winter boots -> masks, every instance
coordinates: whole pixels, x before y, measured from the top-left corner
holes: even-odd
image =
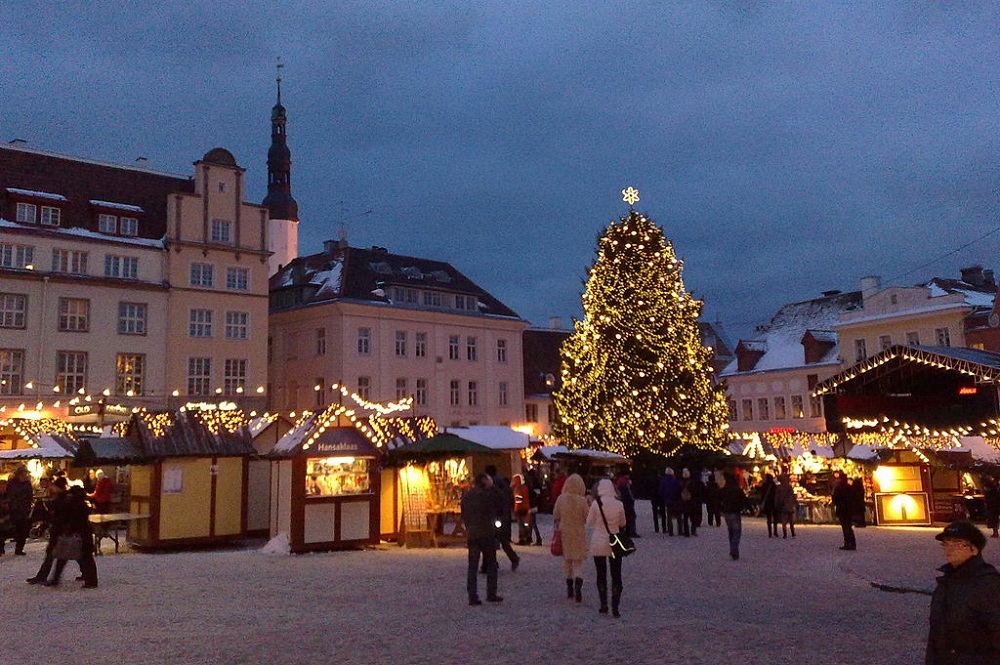
[[[597,585],[600,603],[599,613],[603,614],[607,614],[609,610],[608,606],[607,589],[606,582],[598,582]]]
[[[580,603],[582,602],[582,598],[583,578],[575,578],[575,582],[574,591],[575,602]],[[566,581],[569,582],[569,580]]]
[[[567,598],[572,600],[574,597],[574,580],[567,577],[566,582]]]
[[[613,617],[620,617],[620,601],[622,590],[622,586],[613,586],[612,591],[612,604],[611,608]]]

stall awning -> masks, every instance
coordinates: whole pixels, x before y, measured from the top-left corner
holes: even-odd
[[[404,463],[408,461],[416,461],[438,459],[444,459],[450,457],[481,455],[496,455],[498,451],[447,432],[414,442],[391,450],[386,457],[387,463]]]

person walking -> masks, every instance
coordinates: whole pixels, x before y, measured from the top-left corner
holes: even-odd
[[[781,525],[783,539],[787,539],[790,528],[792,538],[796,538],[795,529],[795,521],[798,508],[798,501],[794,491],[794,487],[787,473],[782,473],[778,477],[775,489],[774,509],[776,518]],[[775,526],[775,537],[777,532]]]
[[[530,501],[530,492],[528,487],[524,482],[521,474],[515,474],[512,479],[511,486],[511,491],[513,499],[512,507],[515,518],[518,524],[519,534],[518,544],[522,546],[531,545],[531,539],[530,520],[529,513],[531,504]]]
[[[614,485],[610,479],[600,479],[597,485],[595,501],[591,505],[587,518],[586,525],[590,530],[589,548],[594,560],[596,573],[596,582],[600,603],[599,613],[608,614],[607,574],[610,567],[612,613],[614,617],[620,617],[620,599],[623,588],[622,577],[622,560],[612,556],[608,534],[614,534],[626,526],[626,519],[624,506],[616,497]]]
[[[721,512],[719,502],[718,493],[720,488],[715,473],[710,473],[705,484],[704,489],[705,503],[708,525],[717,527],[721,526]]]
[[[764,479],[760,486],[761,513],[765,516],[769,538],[777,537],[778,533],[778,523],[775,511],[775,495],[776,485],[773,474],[768,473],[764,475]]]
[[[928,643],[925,654],[925,665],[983,665],[1000,663],[1000,604],[997,600],[1000,595],[1000,572],[983,560],[982,553],[988,540],[972,522],[961,520],[950,523],[935,538],[941,543],[947,563],[938,569],[942,574],[933,593],[930,606]]]
[[[53,551],[66,519],[66,507],[68,500],[67,490],[68,482],[65,476],[60,476],[50,483],[50,494],[51,500],[49,505],[50,519],[49,539],[47,544],[43,561],[35,576],[26,580],[30,584],[43,584],[47,581],[54,562]]]
[[[27,466],[19,465],[8,480],[6,495],[10,517],[13,528],[14,554],[18,556],[25,556],[24,548],[31,528],[31,514],[33,499],[33,489]]]
[[[632,537],[639,537],[637,530],[637,516],[635,506],[635,497],[629,472],[626,468],[616,479],[615,484],[619,498],[623,505],[626,517],[626,533]]]
[[[731,560],[737,561],[740,557],[739,549],[742,527],[742,512],[747,506],[747,497],[736,476],[726,471],[723,475],[723,484],[718,491],[718,496],[720,511],[727,527]]]
[[[519,566],[520,558],[512,546],[511,519],[511,507],[513,503],[513,497],[509,483],[506,478],[498,476],[495,465],[487,465],[485,471],[490,477],[493,483],[493,491],[498,494],[496,520],[499,524],[496,535],[499,546],[510,561],[512,572],[516,572]],[[481,571],[484,575],[486,571],[484,567]]]
[[[476,476],[474,486],[462,496],[461,505],[462,518],[466,529],[468,554],[467,573],[467,589],[469,606],[483,605],[478,594],[478,578],[477,573],[481,557],[487,574],[487,601],[497,603],[504,599],[497,594],[498,582],[496,547],[497,516],[499,512],[499,494],[493,491],[493,482],[490,476],[485,473],[481,473]]]
[[[666,510],[666,532],[668,536],[674,536],[674,524],[676,521],[678,534],[681,534],[682,522],[679,499],[679,494],[678,481],[672,468],[668,467],[664,469],[664,474],[660,481],[659,491]]]
[[[854,493],[845,475],[837,470],[833,475],[832,501],[835,515],[842,529],[844,543],[839,549],[847,551],[854,551],[857,547],[856,539],[853,527],[855,505],[856,501]]]
[[[525,482],[529,491],[530,503],[528,515],[528,530],[529,544],[533,535],[534,537],[534,546],[542,546],[543,542],[537,521],[537,516],[541,502],[543,486],[541,478],[536,469],[532,468],[527,471],[525,475]]]
[[[580,474],[572,474],[566,480],[553,509],[553,521],[555,530],[559,532],[562,544],[567,598],[574,599],[578,603],[582,602],[583,572],[583,562],[588,556],[586,533],[585,528],[589,511],[585,484]]]
[[[58,529],[58,538],[76,537],[81,541],[77,560],[84,583],[83,588],[96,588],[98,584],[96,563],[94,559],[94,542],[92,528],[89,521],[90,509],[83,486],[73,486],[67,491]],[[44,582],[45,586],[58,586],[68,559],[57,558],[51,579]]]
[[[650,500],[655,532],[660,534],[662,526],[662,533],[668,533],[666,505],[660,490],[664,476],[664,471],[657,471],[655,482],[650,493]]]

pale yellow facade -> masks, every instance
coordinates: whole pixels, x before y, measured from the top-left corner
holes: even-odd
[[[731,431],[735,433],[791,429],[806,432],[825,432],[826,428],[821,400],[810,397],[810,387],[838,373],[841,366],[837,364],[824,364],[769,371],[734,374],[725,376],[730,412]]]

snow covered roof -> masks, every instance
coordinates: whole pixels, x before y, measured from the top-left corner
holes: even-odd
[[[1000,451],[986,441],[983,437],[977,436],[967,436],[959,438],[962,447],[956,450],[970,452],[973,458],[986,462],[996,464],[1000,464]]]
[[[0,451],[0,459],[68,459],[74,456],[78,443],[67,435],[55,435],[48,433],[41,433],[33,438],[36,447],[15,449]]]
[[[66,228],[62,227],[50,227],[38,228],[32,225],[28,226],[0,218],[0,227],[19,229],[29,229],[33,232],[49,233],[62,236],[69,236],[83,239],[100,240],[116,243],[162,249],[165,242],[164,238],[155,239],[136,237],[115,236],[75,227]]]
[[[817,341],[836,344],[838,341],[838,337],[836,332],[832,330],[826,330],[808,329],[806,332],[810,334]]]
[[[10,193],[19,195],[58,201],[65,201],[69,200],[65,196],[58,194],[46,192],[16,188],[12,187],[9,187],[5,190]]]
[[[610,452],[587,449],[569,449],[563,445],[540,446],[537,453],[549,460],[553,459],[577,457],[584,458],[609,464],[623,463],[629,463],[629,459],[619,454]]]
[[[530,437],[527,433],[521,432],[505,426],[469,426],[467,427],[450,427],[446,430],[451,433],[493,449],[502,450],[517,450],[529,448],[530,443]]]
[[[127,211],[140,213],[144,212],[143,208],[138,206],[112,202],[97,200],[90,200],[89,203],[100,207],[123,210]]]

